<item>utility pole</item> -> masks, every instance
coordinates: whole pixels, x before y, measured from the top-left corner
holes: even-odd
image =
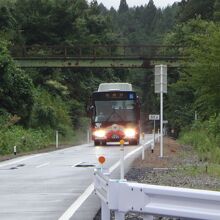
[[[155,68],[155,93],[160,93],[160,156],[162,159],[163,155],[163,93],[167,93],[167,66],[165,65],[156,65]]]

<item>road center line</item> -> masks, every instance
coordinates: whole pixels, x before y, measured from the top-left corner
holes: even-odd
[[[47,163],[46,163],[36,166],[36,168],[38,168],[46,166],[50,164],[48,161]]]
[[[94,185],[93,183],[89,185],[89,186],[76,200],[63,214],[58,220],[69,220],[75,213],[86,200],[93,192],[94,190]],[[127,154],[125,157],[125,159],[127,159],[137,152],[141,150],[143,145],[141,145],[141,146]],[[113,165],[109,168],[109,172],[111,173],[120,166],[120,161],[119,161]],[[151,140],[143,144],[146,145],[147,145],[151,143],[153,141]]]

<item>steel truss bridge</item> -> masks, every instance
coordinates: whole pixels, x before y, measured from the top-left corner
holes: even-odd
[[[181,63],[185,58],[180,55],[183,48],[179,46],[167,45],[93,45],[87,46],[83,45],[81,46],[31,46],[13,47],[11,50],[11,54],[18,66],[24,68],[39,68],[43,67],[58,68],[151,68],[158,64],[165,64],[169,67],[179,67]]]

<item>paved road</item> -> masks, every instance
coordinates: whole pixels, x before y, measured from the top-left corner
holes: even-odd
[[[120,155],[120,146],[95,147],[91,144],[87,144],[47,153],[39,154],[21,157],[16,159],[0,163],[0,220],[65,220],[70,218],[76,220],[91,220],[99,207],[99,203],[98,198],[94,195],[90,195],[93,189],[92,182],[94,166],[98,166],[97,157],[104,154],[107,160],[104,167],[116,172]],[[133,150],[140,151],[140,147],[134,146],[125,146],[125,154],[129,155]],[[149,135],[146,140],[150,139]]]

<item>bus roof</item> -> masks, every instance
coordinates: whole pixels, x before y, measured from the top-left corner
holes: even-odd
[[[132,85],[129,83],[102,83],[99,85],[98,92],[116,91],[133,91],[132,89]]]

